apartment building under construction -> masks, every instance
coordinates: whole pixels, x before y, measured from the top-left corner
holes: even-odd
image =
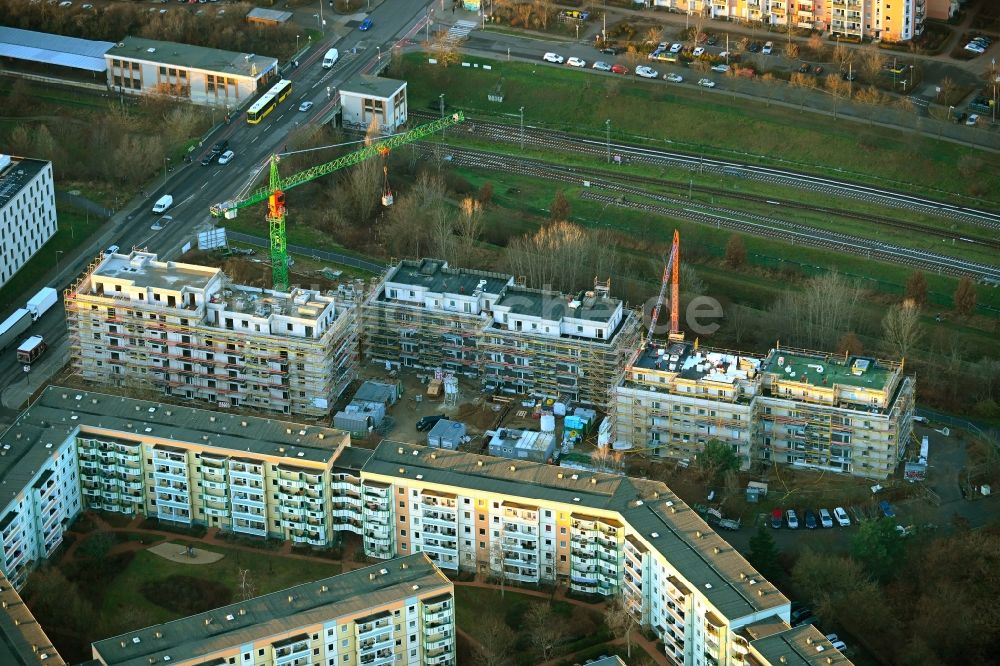
[[[370,294],[365,305],[364,355],[368,360],[394,367],[440,369],[481,379],[483,389],[493,392],[557,397],[607,407],[610,388],[618,382],[630,352],[638,345],[639,319],[618,300],[611,297],[607,285],[596,284],[594,290],[573,295],[530,289],[516,285],[513,276],[449,267],[446,262],[428,259],[417,261],[404,261],[392,268]]]
[[[902,457],[911,432],[915,378],[904,375],[902,364],[868,357],[840,356],[811,351],[774,348],[766,356],[706,348],[682,340],[644,348],[627,370],[623,382],[616,388],[613,414],[616,439],[655,456],[690,462],[713,439],[729,444],[739,455],[744,468],[758,460],[882,479],[890,475]]]
[[[64,293],[73,367],[84,378],[95,383],[150,388],[174,397],[202,400],[216,406],[249,408],[303,416],[324,416],[357,373],[357,306],[351,296],[297,288],[286,293],[232,284],[220,269],[158,260],[155,254],[135,251],[128,255],[114,254],[101,257]]]

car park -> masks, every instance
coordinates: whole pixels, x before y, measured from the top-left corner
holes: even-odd
[[[371,29],[373,25],[373,21],[370,17],[366,18],[360,23],[359,28],[360,31],[367,31]]]
[[[683,46],[681,43],[674,43],[670,46],[669,51],[671,53],[678,53],[682,50]]]
[[[668,73],[663,78],[668,81],[675,83],[679,83],[683,82],[683,78],[681,75],[674,73]]]
[[[654,79],[658,77],[658,72],[650,67],[644,66],[638,66],[635,71],[636,75],[645,78],[649,78]]]
[[[879,501],[879,509],[885,518],[895,518],[895,513],[890,503],[886,500]]]
[[[552,52],[548,52],[544,54],[543,59],[544,61],[558,64],[562,64],[565,60],[563,56]]]
[[[823,528],[833,528],[833,520],[831,515],[829,511],[824,508],[818,509],[820,523]]]
[[[611,71],[613,66],[603,61],[597,61],[593,63],[592,68],[599,71]]]
[[[836,507],[834,510],[834,516],[839,526],[843,527],[847,527],[851,525],[851,521],[846,511],[841,507]]]
[[[798,529],[799,525],[797,516],[795,510],[791,509],[786,511],[785,516],[786,523],[789,529]]]
[[[571,57],[564,63],[570,66],[577,67],[581,67],[581,68],[586,66],[586,61],[580,58],[576,57]]]
[[[428,415],[421,418],[416,422],[416,428],[418,432],[423,432],[428,431],[441,420],[445,419],[447,415],[441,414],[436,415]]]
[[[970,114],[965,122],[966,126],[975,126],[979,119],[979,114]]]
[[[620,64],[616,64],[612,66],[611,71],[617,74],[629,74],[629,69],[625,66]]]
[[[698,81],[698,85],[703,87],[712,88],[716,87],[716,83],[710,79],[703,78]]]
[[[223,165],[227,164],[236,156],[232,150],[228,150],[218,157],[218,164]]]
[[[730,66],[724,63],[720,63],[715,65],[711,67],[711,70],[716,72],[725,73],[730,70]]]
[[[807,509],[804,513],[804,517],[805,527],[808,529],[815,529],[817,526],[817,519],[815,513],[811,510]]]
[[[768,41],[764,44],[761,52],[765,55],[770,55],[773,50],[773,42]]]
[[[782,525],[782,510],[779,508],[775,508],[771,514],[771,527],[775,529],[780,529]]]
[[[314,103],[311,101],[304,101],[299,105],[298,110],[300,112],[307,112],[313,107]]]

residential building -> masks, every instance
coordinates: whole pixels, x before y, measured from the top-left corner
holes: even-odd
[[[388,367],[408,367],[434,369],[480,378],[484,389],[507,394],[523,393],[567,399],[607,407],[611,388],[618,382],[630,354],[638,344],[639,324],[637,315],[608,294],[606,286],[596,284],[594,290],[571,296],[516,286],[512,276],[450,267],[444,261],[427,259],[403,262],[392,268],[371,293],[365,307],[365,357]]]
[[[49,666],[67,666],[67,663],[58,652],[42,628],[9,580],[0,572],[0,663],[9,666],[32,666],[38,664]]]
[[[92,643],[92,656],[101,666],[147,666],[154,663],[168,663],[177,666],[224,665],[287,666],[307,664],[327,666],[455,666],[454,585],[422,554],[414,554],[253,598],[215,609]]]
[[[394,133],[407,121],[408,113],[406,81],[397,80],[363,74],[359,74],[344,82],[340,87],[340,98],[342,109],[344,126],[367,129],[374,121],[380,133]]]
[[[733,645],[735,663],[751,666],[850,666],[851,662],[844,654],[837,650],[821,631],[809,623],[792,629],[786,623],[770,618],[745,626],[735,639]]]
[[[15,158],[0,153],[0,287],[7,283],[24,265],[57,231],[57,222],[52,164],[47,161],[24,158]]]
[[[775,348],[766,356],[706,348],[700,349],[690,342],[676,341],[643,349],[631,363],[621,384],[616,388],[613,414],[614,438],[656,456],[684,462],[692,462],[710,439],[730,445],[740,457],[744,470],[758,460],[880,479],[887,478],[901,459],[911,432],[915,379],[904,375],[902,364],[868,357],[838,357],[820,352]]]
[[[278,61],[274,58],[190,45],[129,36],[106,52],[104,56],[107,63],[107,84],[110,89],[120,94],[160,94],[189,101],[196,104],[221,107],[230,110],[236,109],[278,76]]]
[[[289,293],[232,284],[220,269],[176,262],[159,261],[154,253],[136,252],[103,256],[66,292],[65,299],[73,366],[81,376],[98,384],[142,387],[178,398],[199,400],[223,407],[242,407],[302,416],[325,416],[355,376],[357,368],[356,306],[349,295],[294,288]]]

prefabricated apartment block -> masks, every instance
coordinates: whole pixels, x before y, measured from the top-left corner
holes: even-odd
[[[455,666],[454,586],[423,554],[416,554],[321,579],[92,643],[92,656],[100,666],[133,666],[165,663],[177,666],[227,665],[288,666],[310,664],[316,666]]]
[[[513,276],[451,267],[446,262],[428,259],[417,261],[405,260],[391,269],[370,294],[364,308],[365,326],[363,352],[366,359],[392,367],[440,369],[480,379],[485,390],[511,394],[563,397],[577,402],[608,407],[611,388],[619,381],[629,356],[638,344],[639,318],[599,286],[576,296],[515,286]]]
[[[220,269],[158,260],[155,254],[135,251],[103,256],[64,294],[73,366],[81,376],[96,383],[155,389],[173,397],[202,400],[223,407],[246,407],[302,416],[324,416],[355,376],[357,368],[356,305],[350,298],[298,288],[286,293],[232,284]]]
[[[690,342],[676,341],[644,348],[629,366],[624,381],[616,388],[613,415],[616,439],[660,457],[691,462],[712,438],[728,444],[738,453],[745,469],[754,461],[760,460],[881,479],[890,475],[902,457],[912,429],[915,378],[903,375],[903,364],[869,357],[843,356],[811,351],[775,348],[765,356],[701,347]]]

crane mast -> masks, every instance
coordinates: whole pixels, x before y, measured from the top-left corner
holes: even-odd
[[[645,349],[652,343],[662,305],[669,286],[671,294],[671,324],[668,336],[670,340],[684,339],[679,329],[679,232],[675,229],[670,253],[662,275],[661,288],[653,309],[644,346]]]
[[[288,190],[339,170],[359,163],[377,155],[385,155],[392,149],[424,138],[464,120],[464,114],[460,111],[451,115],[379,141],[331,161],[282,178],[278,171],[279,156],[275,154],[269,158],[269,179],[267,185],[241,199],[222,202],[212,206],[209,211],[214,217],[236,218],[239,209],[267,201],[266,219],[268,223],[273,289],[286,292],[288,285],[288,268],[285,195]]]

